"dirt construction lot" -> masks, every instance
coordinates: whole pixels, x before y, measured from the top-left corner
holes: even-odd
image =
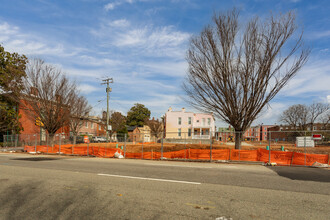
[[[134,144],[131,141],[126,144],[126,152],[134,153],[147,152],[161,152],[161,143]],[[179,151],[185,149],[210,149],[210,144],[185,144],[167,143],[163,143],[163,152]],[[300,147],[296,147],[293,143],[280,142],[282,143],[271,143],[271,150],[280,151],[283,145],[285,151],[295,152],[299,152],[304,153],[305,149]],[[241,150],[255,150],[261,148],[266,149],[268,143],[264,142],[242,142]],[[315,154],[330,154],[330,146],[322,145],[317,145],[314,147],[306,147],[306,153]],[[92,147],[101,147],[116,148],[116,147],[124,149],[126,143],[120,142],[118,143],[90,143],[89,146]],[[212,144],[212,149],[234,149],[235,147],[234,142],[218,142]],[[75,146],[87,146],[87,144],[78,144]]]

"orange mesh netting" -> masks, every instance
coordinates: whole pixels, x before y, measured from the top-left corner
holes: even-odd
[[[28,152],[34,152],[34,151],[46,153],[59,153],[59,150],[62,154],[91,155],[98,157],[104,157],[109,158],[114,156],[116,152],[123,154],[123,151],[119,148],[112,148],[89,146],[75,146],[68,144],[66,145],[54,145],[53,147],[40,145],[36,146],[25,146],[24,150]],[[276,151],[271,151],[271,162],[274,162],[280,165],[312,165],[316,162],[328,164],[329,160],[329,155],[321,154],[310,154]],[[264,149],[252,150],[219,149],[214,149],[212,152],[212,160],[253,161],[269,162],[269,151]],[[180,151],[163,152],[163,159],[179,159],[202,160],[210,160],[210,149],[185,149]],[[126,158],[145,159],[161,159],[161,152],[152,152],[134,153],[126,152],[125,156]]]
[[[309,165],[307,166],[313,165],[313,163],[317,162],[327,164],[329,159],[329,157],[328,155],[314,154],[306,154],[306,164],[305,163],[305,154],[303,153],[297,153],[295,152],[293,156],[292,163],[293,165]]]
[[[258,161],[258,151],[256,150],[239,150],[231,149],[230,152],[230,160],[232,160],[239,161],[237,160],[244,161]]]
[[[293,152],[274,151],[271,151],[271,162],[275,162],[280,165],[289,165],[291,164]],[[269,150],[262,149],[258,149],[258,156],[259,156],[258,160],[264,162],[268,162],[269,158]]]

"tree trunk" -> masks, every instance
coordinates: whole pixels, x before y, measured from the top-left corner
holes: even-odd
[[[76,140],[77,136],[75,134],[73,137],[73,144],[76,145]]]
[[[235,131],[235,149],[241,149],[241,144],[243,133],[242,131]]]
[[[54,138],[55,134],[49,134],[49,142],[51,147],[55,146],[54,145]]]

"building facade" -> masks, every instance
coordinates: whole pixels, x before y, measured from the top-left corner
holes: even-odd
[[[84,135],[101,136],[105,136],[106,134],[104,122],[101,119],[101,118],[93,116],[89,116],[91,117],[86,118],[81,121],[82,125],[80,129],[78,134],[80,135]]]
[[[259,125],[248,128],[245,132],[243,136],[244,140],[253,141],[267,141],[268,139],[268,129],[272,127],[274,127],[274,125],[265,125],[261,124],[263,125]]]
[[[165,115],[165,137],[168,138],[179,139],[183,138],[190,139],[208,139],[214,136],[215,132],[215,122],[214,117],[212,113],[200,113],[186,112],[184,107],[181,111],[172,111],[172,108],[169,108]]]

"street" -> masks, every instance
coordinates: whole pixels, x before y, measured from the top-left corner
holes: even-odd
[[[330,213],[330,170],[314,168],[296,167],[268,167],[257,165],[203,163],[118,159],[88,158],[78,157],[0,153],[0,219],[218,219],[295,219],[329,219]]]

